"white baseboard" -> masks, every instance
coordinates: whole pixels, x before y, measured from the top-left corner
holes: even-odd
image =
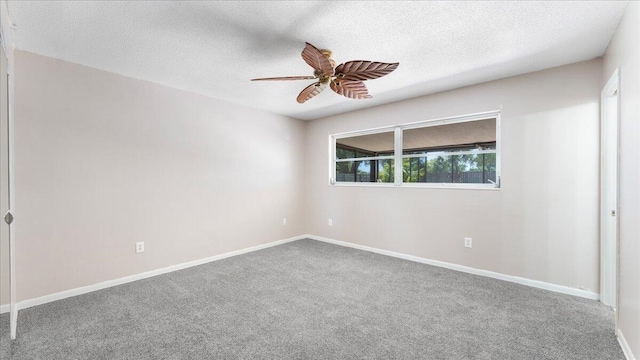
[[[617,329],[617,338],[620,345],[627,360],[636,360],[636,359],[633,354],[630,347],[622,333],[621,329]]]
[[[495,272],[491,271],[478,269],[461,265],[434,260],[371,247],[308,234],[303,237],[328,243],[357,249],[394,257],[416,262],[445,268],[463,272],[492,278],[557,292],[581,297],[594,300],[599,300],[599,294],[584,290],[544,282]]]
[[[463,272],[507,281],[538,288],[595,300],[599,300],[599,294],[584,290],[504,274],[420,257],[351,243],[313,235],[307,234],[251,247],[185,263],[170,266],[137,274],[82,287],[68,290],[36,298],[21,301],[16,304],[16,309],[19,310],[103,289],[191,267],[263,249],[306,238],[394,257],[425,264],[446,268]],[[0,313],[7,313],[10,309],[9,304],[0,305]]]
[[[271,247],[298,240],[305,238],[305,236],[297,236],[291,238],[275,241],[268,243],[226,253],[205,258],[180,264],[173,265],[166,267],[137,274],[82,287],[72,289],[36,298],[21,301],[16,303],[17,310],[20,310],[39,305],[107,288],[143,279],[184,269],[227,258]],[[3,305],[0,309],[2,313],[9,312],[9,305]]]

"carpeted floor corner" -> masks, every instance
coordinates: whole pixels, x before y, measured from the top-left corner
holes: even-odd
[[[625,359],[614,335],[614,312],[598,302],[315,241],[301,240],[294,242],[20,311],[18,339],[12,342],[8,338],[8,313],[0,316],[0,358],[6,359],[373,359]]]

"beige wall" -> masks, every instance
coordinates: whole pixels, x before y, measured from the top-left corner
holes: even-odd
[[[599,291],[598,193],[599,187],[599,95],[601,84],[601,60],[589,61],[409,100],[313,121],[307,127],[306,149],[307,197],[307,229],[311,234],[378,248],[571,287]],[[482,190],[358,187],[333,187],[328,184],[328,134],[501,109],[502,163],[502,190]],[[463,237],[473,237],[473,249],[463,248]],[[327,227],[327,218],[333,218],[333,227]]]
[[[620,153],[619,184],[620,188],[619,217],[619,239],[620,243],[619,274],[619,327],[630,346],[636,359],[640,356],[640,224],[640,143],[640,52],[638,48],[638,39],[640,39],[640,2],[631,2],[604,57],[603,76],[603,85],[617,68],[620,68]]]
[[[153,84],[17,50],[15,54],[16,72],[16,179],[17,295],[19,301],[202,258],[294,236],[304,233],[303,174],[300,170],[303,160],[304,122]],[[134,243],[145,241],[146,253],[135,254]],[[287,217],[287,226],[282,225],[282,217]]]

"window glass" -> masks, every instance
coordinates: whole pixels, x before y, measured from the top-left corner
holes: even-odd
[[[403,182],[414,183],[490,183],[489,179],[495,182],[496,123],[495,119],[480,120],[408,129],[403,130]]]
[[[334,181],[342,182],[394,183],[399,186],[404,183],[445,184],[483,184],[489,185],[498,183],[498,164],[497,113],[489,117],[469,120],[469,116],[457,121],[453,119],[441,120],[436,126],[433,121],[420,124],[399,125],[386,131],[362,135],[335,137],[335,164]],[[395,152],[395,141],[402,142],[402,151]],[[396,172],[401,172],[396,180]]]
[[[335,178],[336,182],[373,182],[394,183],[394,178],[393,171],[394,163],[393,158],[394,134],[392,131],[380,133],[355,136],[336,139],[336,144],[335,153],[336,157],[335,170]],[[367,158],[367,160],[357,160],[361,158]]]
[[[394,148],[394,135],[393,131],[379,133],[340,138],[336,139],[336,143],[338,149],[347,149],[354,151],[349,153],[351,157],[364,157],[375,156],[376,153],[389,153],[393,154]],[[355,152],[360,153],[357,155],[352,153]],[[339,157],[341,159],[349,157]]]

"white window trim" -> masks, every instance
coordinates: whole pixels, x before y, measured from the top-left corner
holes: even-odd
[[[455,189],[490,190],[501,190],[501,143],[500,110],[491,111],[464,115],[433,119],[401,124],[333,134],[329,134],[329,185],[341,187],[391,187],[414,188]],[[402,135],[404,130],[481,120],[489,118],[496,118],[496,176],[497,184],[457,183],[406,183],[402,181],[402,158],[425,157],[421,154],[411,155],[403,155]],[[335,159],[336,140],[342,138],[375,134],[394,131],[394,156],[384,156],[372,158]],[[394,165],[395,183],[358,182],[335,182],[336,161],[359,161],[372,159],[394,159]],[[491,153],[494,151],[478,151],[473,153]]]

